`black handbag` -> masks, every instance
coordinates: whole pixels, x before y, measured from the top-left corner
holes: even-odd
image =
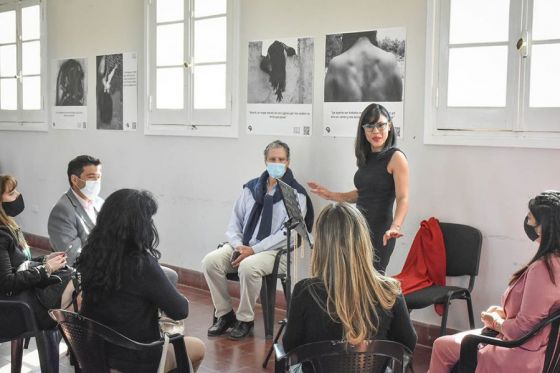
[[[71,267],[66,266],[51,274],[46,281],[40,283],[32,289],[39,303],[47,310],[60,308],[62,295],[75,270]],[[23,271],[43,264],[40,262],[28,260],[21,264],[17,269],[17,271]]]
[[[62,295],[68,283],[71,279],[74,270],[70,267],[65,267],[53,273],[49,278],[50,281],[54,277],[53,283],[42,288],[38,287],[34,288],[35,295],[41,305],[47,310],[60,308]]]

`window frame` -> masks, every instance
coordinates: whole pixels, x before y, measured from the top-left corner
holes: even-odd
[[[145,60],[144,113],[144,135],[194,136],[222,137],[233,138],[238,137],[239,93],[239,76],[234,72],[239,71],[239,0],[227,0],[227,50],[226,73],[226,109],[219,109],[213,114],[211,110],[195,109],[187,103],[193,103],[192,94],[193,85],[192,74],[194,64],[188,67],[191,73],[185,74],[184,89],[186,107],[168,115],[171,120],[165,120],[166,116],[163,109],[155,109],[156,70],[155,66],[156,40],[156,30],[155,11],[158,0],[145,0],[145,17],[144,34]],[[194,24],[193,0],[185,0],[185,36],[184,40],[185,52],[191,55],[194,47],[194,35],[188,30],[193,30]],[[207,123],[193,121],[193,118],[201,118]],[[187,100],[187,94],[191,96]]]
[[[0,4],[0,11],[4,11],[12,9],[16,11],[16,41],[17,67],[21,73],[22,58],[21,21],[21,17],[22,9],[30,6],[39,5],[40,17],[40,55],[41,61],[40,65],[41,71],[40,75],[41,83],[41,109],[37,110],[26,110],[20,107],[16,110],[12,111],[4,111],[0,110],[0,130],[19,131],[39,131],[44,132],[48,131],[48,119],[47,96],[48,81],[47,44],[47,35],[46,0],[14,0],[5,2]],[[18,106],[22,103],[22,83],[18,81]]]
[[[545,113],[549,122],[555,119],[554,112],[560,113],[560,108],[548,109],[532,109],[528,107],[529,93],[528,89],[530,66],[530,57],[522,58],[516,48],[513,41],[528,34],[527,28],[531,26],[533,0],[511,1],[510,6],[508,52],[508,84],[506,95],[506,105],[497,117],[495,108],[454,108],[446,110],[465,117],[474,122],[491,121],[488,128],[473,129],[441,123],[443,111],[439,105],[445,105],[445,91],[440,88],[447,84],[448,54],[449,47],[444,45],[449,36],[449,16],[444,16],[444,11],[448,13],[450,0],[428,0],[427,5],[425,84],[424,121],[424,143],[432,145],[464,145],[501,147],[560,148],[560,126],[554,131],[540,129],[528,121],[527,111]],[[532,47],[529,39],[528,49]]]

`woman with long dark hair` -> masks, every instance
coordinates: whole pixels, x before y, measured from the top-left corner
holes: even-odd
[[[25,206],[22,194],[17,189],[17,180],[11,175],[0,175],[0,195],[1,199],[0,210],[0,298],[23,301],[29,305],[34,313],[36,321],[40,329],[47,329],[52,327],[56,324],[49,316],[46,308],[41,305],[32,290],[37,287],[44,287],[56,282],[54,276],[51,280],[50,275],[66,265],[66,254],[59,252],[40,257],[32,258],[30,250],[20,228],[13,218],[23,211]],[[33,263],[33,265],[22,268],[26,263]]]
[[[160,339],[158,320],[158,309],[174,320],[184,319],[188,314],[188,300],[180,294],[167,278],[158,263],[161,254],[156,248],[159,242],[158,234],[152,218],[157,211],[157,203],[150,192],[131,189],[121,189],[110,195],[105,202],[97,218],[97,224],[90,234],[87,243],[77,261],[77,268],[81,275],[83,298],[81,313],[114,329],[134,340],[147,343]],[[156,372],[161,355],[161,348],[148,353],[138,353],[111,346],[108,352],[114,368],[124,372]],[[204,346],[201,340],[191,337],[184,337],[188,353],[196,371],[202,360],[204,355]]]
[[[409,176],[408,161],[402,152],[396,146],[396,136],[390,114],[384,106],[377,104],[370,104],[363,110],[358,124],[355,145],[355,152],[358,169],[354,177],[355,189],[348,192],[334,192],[313,181],[308,183],[312,192],[325,199],[340,202],[356,203],[366,218],[369,225],[370,233],[375,253],[375,268],[381,272],[385,271],[395,246],[395,239],[402,236],[400,230],[408,210]],[[393,207],[396,200],[396,210],[393,218]]]
[[[380,274],[373,266],[373,251],[366,221],[358,209],[344,202],[326,206],[319,215],[316,225],[315,241],[311,262],[311,278],[302,280],[295,285],[289,311],[287,327],[283,339],[284,349],[289,351],[303,344],[328,340],[343,340],[358,346],[366,340],[379,339],[389,339],[403,344],[413,351],[416,343],[416,334],[411,322],[408,311],[397,280]]]
[[[524,221],[524,228],[529,239],[539,243],[537,252],[529,262],[513,274],[508,287],[502,297],[501,306],[492,306],[480,314],[485,327],[494,330],[498,338],[509,340],[520,338],[546,317],[560,308],[560,191],[545,191],[529,201],[527,215]],[[543,369],[547,344],[550,333],[550,325],[521,346],[516,348],[506,348],[490,345],[479,348],[476,373],[508,372],[540,373]],[[438,338],[434,343],[430,365],[430,373],[445,373],[450,372],[459,359],[461,339],[467,334],[480,333],[481,329]]]

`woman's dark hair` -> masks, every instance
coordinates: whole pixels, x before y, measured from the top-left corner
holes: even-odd
[[[355,145],[355,153],[357,161],[357,166],[361,167],[365,165],[369,154],[371,153],[371,145],[367,140],[366,136],[364,136],[364,129],[361,127],[366,124],[372,124],[377,122],[381,116],[386,117],[389,123],[389,127],[386,129],[388,132],[388,137],[381,152],[382,153],[395,146],[396,146],[396,138],[392,122],[391,115],[385,107],[374,103],[367,106],[362,113],[358,124]]]
[[[105,202],[98,216],[96,225],[91,232],[85,245],[75,264],[81,275],[84,292],[84,299],[95,302],[121,288],[123,268],[132,267],[133,271],[139,271],[146,256],[150,255],[158,259],[162,256],[156,248],[159,242],[158,234],[152,218],[157,211],[158,206],[156,201],[150,192],[131,189],[121,189],[111,194]]]
[[[551,256],[560,256],[560,191],[545,191],[529,201],[528,206],[529,210],[534,217],[541,230],[539,247],[534,257],[521,269],[513,274],[510,285],[518,279],[527,269],[530,265],[538,260],[543,259],[549,274],[552,283],[556,284],[554,273],[550,262]]]
[[[286,54],[288,57],[296,55],[295,49],[281,42],[276,40],[268,47],[267,55],[261,61],[260,66],[261,70],[269,75],[269,80],[277,97],[277,102],[282,101],[283,97],[281,93],[285,91],[286,83]]]

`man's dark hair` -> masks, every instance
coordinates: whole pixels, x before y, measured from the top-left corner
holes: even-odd
[[[109,196],[106,200],[98,215],[96,224],[89,236],[86,244],[76,262],[76,266],[82,277],[84,301],[90,301],[94,303],[109,296],[115,291],[120,289],[123,281],[122,275],[126,266],[133,269],[133,273],[138,274],[149,255],[159,260],[161,255],[157,248],[159,241],[158,233],[153,221],[153,215],[157,213],[158,205],[152,194],[147,191],[131,189],[120,189]]]
[[[359,38],[363,37],[367,37],[373,45],[378,46],[377,35],[377,31],[367,31],[363,32],[346,33],[342,34],[342,52],[347,51]]]
[[[290,150],[289,146],[285,143],[279,140],[276,140],[267,145],[267,146],[264,151],[264,155],[265,161],[266,161],[268,154],[271,149],[279,148],[283,148],[286,152],[287,161],[288,160],[290,160]]]
[[[84,167],[91,165],[97,166],[101,164],[101,162],[99,159],[92,157],[88,155],[80,155],[73,159],[69,162],[67,170],[68,181],[71,187],[72,185],[71,180],[71,176],[74,175],[78,177],[83,173]]]

